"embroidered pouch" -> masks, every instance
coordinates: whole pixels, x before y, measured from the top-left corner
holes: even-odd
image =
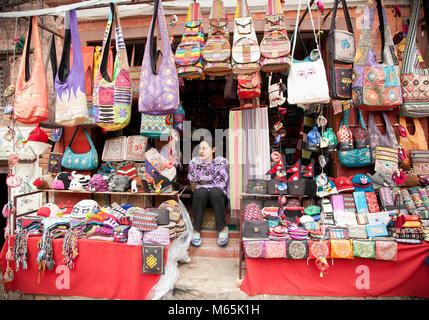
[[[397,255],[398,246],[396,242],[394,241],[385,241],[377,240],[376,243],[376,260],[392,261],[396,261],[398,260]]]
[[[140,247],[142,247],[142,273],[147,274],[164,274],[164,263],[165,247],[161,245],[148,244],[144,244]]]
[[[309,255],[308,250],[308,241],[306,240],[295,240],[290,239],[286,240],[287,247],[286,252],[286,258],[289,259],[307,259]]]
[[[376,253],[375,245],[375,241],[367,240],[353,240],[353,251],[354,257],[362,258],[375,259]]]
[[[268,258],[286,258],[286,241],[276,241],[268,240],[270,241],[265,241],[265,257]]]
[[[265,258],[265,241],[243,241],[243,246],[244,254],[246,258]]]
[[[331,244],[331,258],[346,259],[354,259],[353,252],[353,244],[352,240],[338,239],[332,239],[330,240]]]

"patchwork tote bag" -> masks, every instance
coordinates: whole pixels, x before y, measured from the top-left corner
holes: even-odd
[[[127,54],[126,48],[119,19],[117,5],[110,3],[111,14],[106,29],[103,42],[101,59],[94,85],[93,98],[94,120],[97,125],[108,131],[120,130],[129,124],[131,117],[131,105],[132,101],[131,94],[131,84]],[[115,26],[116,54],[115,69],[111,80],[107,72],[108,56],[108,51],[110,43],[113,23]]]
[[[30,19],[27,31],[26,39],[20,63],[18,76],[15,88],[14,111],[14,118],[19,122],[25,124],[36,124],[44,121],[49,118],[48,96],[47,89],[47,82],[43,58],[41,39],[39,35],[37,17],[33,16]],[[30,71],[30,43],[33,38],[34,58],[32,71]]]
[[[352,24],[347,5],[345,0],[341,0],[343,10],[345,18],[347,30],[340,30],[336,29],[336,19],[339,1],[335,1],[332,15],[331,26],[328,37],[330,68],[330,93],[332,99],[341,100],[350,100],[352,97],[352,91],[351,86],[352,82],[353,64],[356,50],[355,45],[355,39]]]
[[[178,110],[179,102],[179,83],[173,53],[171,47],[164,14],[162,0],[154,0],[154,12],[149,30],[146,45],[143,59],[139,85],[139,99],[138,106],[140,112],[150,115],[165,115],[174,113]],[[156,61],[158,56],[155,52],[154,30],[157,19],[158,21],[159,32],[162,43],[162,51],[160,64],[158,70],[156,67]]]
[[[280,0],[268,0],[267,13],[266,11],[264,30],[264,36],[260,44],[261,60],[261,69],[265,72],[285,72],[290,66],[290,43],[285,26],[284,16]]]
[[[390,110],[402,104],[402,94],[399,79],[399,63],[390,31],[388,20],[384,7],[381,0],[368,0],[365,8],[360,37],[356,51],[353,69],[352,86],[352,98],[355,106],[365,110]],[[375,15],[377,9],[380,26],[380,33],[382,42],[381,49],[381,62],[378,62],[372,43],[372,27],[374,23]]]
[[[224,8],[224,4],[222,0],[213,0],[213,4],[211,10],[209,20],[209,32],[207,40],[204,45],[203,49],[204,69],[204,74],[212,76],[223,76],[231,73],[231,65],[230,61],[231,57],[231,46],[229,40],[228,19]]]
[[[65,25],[63,49],[62,54],[55,81],[56,102],[55,107],[55,119],[57,123],[66,126],[75,126],[81,124],[87,120],[88,116],[88,110],[85,89],[85,79],[83,69],[83,60],[77,23],[76,10],[72,10],[65,13]],[[70,54],[71,44],[73,49],[73,63],[71,63]]]
[[[202,16],[200,8],[200,4],[196,2],[192,2],[188,8],[187,18],[183,35],[181,41],[176,50],[174,59],[177,66],[177,73],[179,77],[190,80],[193,79],[204,79],[203,65],[203,57],[204,37]]]
[[[404,53],[404,57],[401,66],[400,75],[403,103],[399,108],[399,113],[404,116],[409,117],[425,117],[429,116],[429,69],[423,69],[419,66],[421,62],[418,57],[417,41],[416,43],[418,20],[418,16],[421,0],[412,1],[410,23],[408,30]]]
[[[253,20],[250,14],[247,2],[247,0],[238,0],[235,14],[232,53],[232,73],[236,75],[241,74],[247,74],[256,72],[260,70],[260,59],[261,55],[255,30]]]
[[[85,153],[76,153],[71,150],[71,145],[79,129],[78,126],[75,132],[67,146],[64,152],[61,163],[62,167],[66,168],[70,170],[75,170],[79,171],[80,170],[84,171],[89,170],[93,170],[98,168],[98,153],[86,128],[84,129],[85,135],[88,141],[90,146],[90,150]]]
[[[295,29],[293,39],[291,59],[292,59],[287,81],[288,95],[288,104],[302,104],[325,103],[329,103],[330,101],[329,90],[325,68],[320,50],[309,3],[307,1],[307,5],[319,57],[314,61],[300,61],[294,60],[294,54],[296,43],[298,28],[301,6],[301,0],[299,0]]]
[[[45,58],[45,71],[48,73],[49,64],[50,65],[52,74],[52,84],[54,87],[58,67],[57,60],[57,54],[55,42],[55,36],[53,33],[49,45],[49,51]],[[49,118],[41,123],[40,122],[40,127],[45,128],[56,129],[64,127],[56,123],[55,118],[56,111],[55,100],[55,93],[48,96],[49,110]]]

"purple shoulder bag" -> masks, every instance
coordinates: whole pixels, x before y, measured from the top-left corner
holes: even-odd
[[[148,35],[143,59],[139,85],[139,111],[148,115],[166,115],[174,113],[178,110],[179,102],[179,85],[177,72],[166,25],[162,2],[161,0],[154,0],[154,11],[151,24]],[[158,22],[159,31],[162,43],[162,53],[159,49],[155,54],[154,45],[154,31],[157,18]],[[161,60],[158,69],[156,67],[157,58],[161,54]]]

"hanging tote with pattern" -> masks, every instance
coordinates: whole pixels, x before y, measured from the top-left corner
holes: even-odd
[[[47,89],[47,83],[42,51],[42,47],[38,29],[37,17],[33,16],[30,19],[25,43],[21,58],[18,76],[15,88],[14,111],[14,117],[18,122],[26,124],[36,124],[44,121],[49,118],[48,96]],[[30,73],[30,43],[33,38],[34,56],[33,68]]]
[[[151,40],[146,42],[139,85],[139,99],[138,106],[140,112],[150,115],[165,115],[174,113],[178,110],[179,102],[179,84],[174,57],[171,47],[164,14],[162,0],[154,0],[154,11],[147,38]],[[158,22],[159,32],[162,43],[162,53],[158,70],[156,67],[156,57],[159,55],[155,53],[154,28],[158,18]]]
[[[261,55],[255,30],[253,20],[250,14],[247,2],[247,0],[237,0],[237,5],[235,15],[233,40],[232,51],[232,71],[234,75],[243,74],[248,74],[256,72],[260,70],[260,59]]]
[[[94,119],[97,125],[108,131],[120,130],[129,124],[131,117],[131,82],[126,48],[119,19],[117,5],[112,3],[110,5],[111,13],[107,25],[103,42],[101,59],[94,85],[93,97]],[[112,28],[115,23],[116,56],[115,67],[112,79],[111,80],[107,72],[108,56],[108,50],[111,38]]]
[[[345,18],[347,30],[337,30],[335,24],[339,1],[335,1],[332,15],[331,28],[328,37],[330,68],[330,93],[332,99],[341,100],[350,100],[352,97],[351,83],[352,84],[353,63],[355,55],[355,41],[352,24],[347,5],[345,0],[341,0]]]
[[[365,8],[360,37],[356,51],[353,69],[352,86],[352,98],[355,105],[361,109],[372,110],[390,110],[402,104],[402,96],[401,87],[399,81],[399,64],[391,34],[387,16],[381,0],[368,0]],[[378,62],[372,43],[372,27],[374,23],[376,9],[378,12],[382,45],[381,62]]]
[[[223,76],[231,73],[231,65],[230,61],[231,55],[231,47],[229,40],[228,19],[224,8],[224,4],[222,0],[213,0],[213,4],[210,12],[209,23],[210,28],[207,40],[204,45],[203,51],[204,67],[204,71],[205,75],[216,76]]]
[[[267,13],[266,11],[264,30],[264,36],[260,44],[261,60],[261,69],[265,72],[285,72],[290,66],[290,43],[285,26],[284,16],[280,0],[268,0]]]
[[[55,107],[56,108],[55,117],[56,122],[64,126],[75,126],[81,124],[87,120],[88,116],[88,112],[87,101],[85,91],[85,79],[83,69],[83,60],[77,22],[76,10],[71,10],[65,13],[65,25],[63,49],[61,59],[55,81],[56,102]],[[70,63],[70,44],[73,48],[73,64]]]
[[[387,115],[387,113],[383,112],[381,114],[385,124],[385,135],[381,134],[374,119],[374,113],[369,111],[368,120],[368,138],[370,146],[371,154],[371,163],[374,164],[376,159],[376,151],[377,147],[391,148],[397,150],[398,148],[398,142],[396,137],[392,126]]]
[[[428,145],[426,140],[424,131],[420,121],[417,117],[412,119],[414,123],[415,131],[412,136],[407,128],[407,123],[405,117],[400,116],[399,121],[400,125],[404,128],[405,136],[399,135],[399,145],[403,147],[406,152],[407,157],[401,162],[401,168],[408,172],[411,168],[411,150],[428,150]]]
[[[408,30],[403,60],[401,66],[400,76],[402,91],[403,103],[399,108],[400,114],[407,117],[425,117],[429,116],[429,69],[424,69],[420,68],[416,41],[418,20],[418,16],[421,0],[415,0],[412,2],[411,11],[410,24]]]
[[[177,72],[179,77],[190,80],[193,79],[204,79],[203,64],[203,57],[204,37],[202,16],[200,8],[200,4],[196,2],[192,2],[188,8],[187,19],[185,23],[185,29],[181,41],[178,46],[175,53],[175,62],[177,66]]]
[[[288,95],[288,104],[303,104],[326,103],[330,102],[329,90],[325,68],[320,50],[309,3],[307,1],[308,13],[309,13],[319,57],[314,61],[298,61],[294,59],[294,54],[296,43],[299,21],[301,6],[301,0],[299,0],[295,29],[294,33],[291,58],[292,60],[287,81]]]

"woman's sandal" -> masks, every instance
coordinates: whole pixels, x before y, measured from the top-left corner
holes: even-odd
[[[229,239],[228,231],[228,227],[226,225],[226,231],[222,232],[219,232],[218,235],[217,242],[219,246],[224,246],[228,243]],[[221,243],[221,239],[226,239],[222,242]]]
[[[201,245],[201,236],[199,232],[193,232],[191,243],[195,246],[198,247]]]

